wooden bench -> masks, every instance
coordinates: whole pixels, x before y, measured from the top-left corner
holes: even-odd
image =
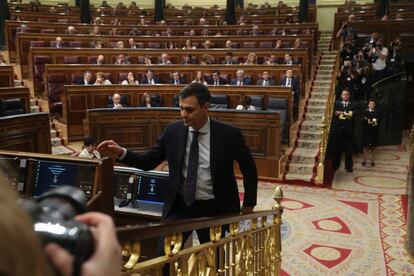
[[[94,137],[99,141],[110,139],[114,140],[130,149],[140,152],[146,152],[156,141],[161,134],[164,128],[170,123],[177,120],[181,120],[178,108],[129,108],[127,109],[94,109],[88,110],[88,121],[89,135]],[[279,171],[279,160],[281,152],[280,121],[279,113],[275,112],[261,111],[209,110],[209,116],[224,122],[230,123],[241,129],[245,139],[246,143],[249,147],[255,160],[259,176],[270,178],[277,178]],[[235,166],[238,173],[238,166]]]
[[[264,59],[274,55],[283,61],[283,57],[287,53],[291,54],[292,56],[302,68],[301,74],[305,82],[310,73],[310,62],[307,49],[246,49],[240,48],[232,50],[220,49],[207,49],[185,50],[149,49],[140,49],[135,50],[129,49],[117,49],[105,48],[99,49],[87,48],[77,49],[67,48],[31,47],[27,66],[22,59],[22,75],[30,77],[34,76],[34,58],[37,56],[50,56],[50,64],[64,64],[64,60],[65,56],[75,56],[79,57],[79,64],[90,64],[87,57],[96,57],[103,54],[108,65],[114,64],[118,55],[123,54],[128,57],[131,63],[135,65],[143,64],[143,57],[150,56],[155,63],[162,53],[168,53],[173,64],[181,64],[182,58],[185,54],[190,54],[194,57],[196,57],[198,62],[201,61],[203,56],[207,54],[215,59],[216,63],[220,65],[224,59],[227,52],[232,52],[233,56],[239,58],[239,62],[244,62],[246,57],[253,52],[257,55],[260,65],[262,65]]]
[[[13,99],[20,98],[18,99],[23,99],[24,103],[25,110],[25,114],[30,112],[30,92],[29,88],[25,87],[3,87],[5,88],[0,88],[0,100]]]
[[[174,107],[174,98],[181,90],[185,86],[181,85],[117,85],[105,86],[91,85],[89,86],[77,85],[64,86],[64,92],[61,97],[63,108],[63,112],[61,122],[67,125],[68,141],[81,140],[84,136],[83,121],[86,117],[86,113],[87,109],[104,108],[108,106],[108,97],[113,95],[114,93],[118,93],[125,98],[129,106],[136,107],[140,105],[142,95],[146,92],[160,95],[161,101],[161,106],[168,107]],[[266,108],[270,97],[281,98],[286,98],[288,102],[287,117],[287,130],[292,121],[292,110],[293,98],[289,88],[277,86],[271,87],[264,87],[246,86],[242,87],[234,86],[209,86],[210,93],[215,94],[226,94],[228,97],[229,108],[235,109],[245,95],[251,95],[263,96],[264,102],[264,108]]]
[[[337,12],[340,13],[350,12],[351,13],[357,11],[372,11],[377,9],[378,7],[378,3],[356,3],[354,4],[342,5],[337,8]],[[390,2],[392,3],[389,3],[389,9],[391,12],[408,11],[413,11],[414,9],[414,4],[408,2],[404,3],[402,2],[398,3],[394,2]]]
[[[13,87],[14,85],[14,70],[12,65],[3,65],[5,66],[0,66],[0,87]]]
[[[53,30],[58,34],[64,34],[69,24],[61,23],[24,22],[14,21],[6,21],[6,43],[9,51],[9,55],[11,62],[15,62],[16,56],[16,47],[15,42],[17,29],[19,29],[22,23],[28,25],[28,33],[41,33],[42,30],[48,29]],[[165,30],[170,27],[175,36],[183,36],[187,33],[193,29],[199,36],[206,28],[206,27],[197,25],[195,26],[168,26],[152,25],[148,26],[136,25],[123,25],[119,26],[109,25],[99,25],[101,33],[107,35],[113,27],[117,27],[121,35],[128,35],[131,30],[135,28],[140,35],[145,35],[150,31],[162,34]],[[260,29],[263,34],[270,34],[273,29],[277,28],[280,30],[284,29],[287,34],[301,34],[308,29],[310,30],[314,37],[314,41],[317,41],[318,29],[318,24],[314,23],[296,23],[292,24],[280,24],[260,25]],[[245,25],[241,26],[237,25],[229,25],[227,26],[207,26],[208,30],[214,35],[217,31],[221,31],[225,35],[235,35],[240,30],[242,31],[242,35],[249,34],[252,29],[252,25]],[[74,26],[79,34],[88,34],[93,27],[93,25],[76,23],[78,24],[70,24]],[[211,36],[204,39],[212,38]],[[314,45],[314,49],[316,49],[316,45]]]
[[[49,113],[27,113],[25,114],[1,117],[0,118],[0,150],[6,150],[23,151],[43,153],[51,153],[51,143],[50,132]]]

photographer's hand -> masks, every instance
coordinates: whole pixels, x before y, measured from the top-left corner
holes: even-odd
[[[113,276],[120,275],[121,269],[121,251],[120,246],[116,237],[115,228],[112,219],[108,216],[104,214],[94,212],[90,212],[76,217],[75,219],[88,225],[89,225],[95,239],[95,251],[91,258],[82,265],[81,270],[81,276]],[[47,255],[55,267],[62,276],[71,276],[73,271],[73,262],[74,258],[65,250],[56,244],[48,244],[45,249]]]

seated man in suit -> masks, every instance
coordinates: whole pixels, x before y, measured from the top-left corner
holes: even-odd
[[[97,65],[100,65],[105,64],[105,57],[102,55],[98,55],[96,62]]]
[[[172,74],[171,84],[177,85],[182,84],[186,83],[185,82],[184,77],[183,79],[178,71],[177,71]]]
[[[76,82],[76,84],[83,85],[91,85],[95,82],[92,81],[92,73],[90,71],[86,71],[83,75],[83,79],[80,80]]]
[[[130,64],[130,63],[127,57],[126,58],[124,54],[119,54],[117,57],[117,58],[114,64],[119,65]]]
[[[208,79],[207,83],[210,85],[216,86],[219,85],[226,85],[227,83],[226,79],[222,78],[220,75],[220,71],[213,71],[212,76],[212,77]]]
[[[287,52],[284,56],[284,59],[283,64],[289,65],[293,65],[294,63],[294,62],[291,55],[288,53]]]
[[[128,41],[128,47],[131,49],[137,49],[134,38],[130,38]]]
[[[238,64],[233,60],[233,56],[232,52],[228,52],[225,54],[225,58],[222,63],[222,64],[227,65]]]
[[[167,53],[162,53],[159,61],[158,64],[163,65],[167,65],[171,64],[170,58],[169,57]]]
[[[287,70],[285,76],[282,77],[280,81],[280,85],[283,86],[291,87],[294,100],[293,107],[293,114],[295,119],[297,118],[300,96],[300,89],[299,82],[297,78],[293,76],[293,71],[291,70]]]
[[[62,37],[58,36],[58,38],[57,36],[54,42],[54,47],[57,48],[61,48],[65,47],[63,42]]]
[[[149,69],[143,78],[142,77],[141,84],[160,84],[160,80],[158,76],[155,75],[153,70],[151,69]]]
[[[274,80],[270,78],[270,75],[268,71],[264,71],[262,74],[262,79],[257,80],[256,85],[263,86],[271,86],[275,85],[275,81]]]
[[[155,144],[148,152],[139,154],[121,147],[114,141],[104,141],[97,147],[100,152],[130,166],[146,170],[152,170],[166,160],[168,161],[170,183],[165,188],[165,199],[162,217],[163,222],[173,221],[188,218],[207,217],[252,212],[256,204],[257,192],[257,171],[255,162],[240,130],[233,126],[218,121],[208,116],[209,101],[211,96],[206,86],[199,83],[193,83],[183,88],[179,95],[180,114],[183,120],[174,122],[168,125]],[[239,194],[233,168],[234,160],[238,162],[243,177],[244,195],[243,204],[241,208]],[[201,243],[210,241],[209,228],[197,230],[198,237]],[[183,243],[191,232],[183,233]]]
[[[108,103],[108,107],[111,108],[118,109],[126,107],[126,105],[121,103],[121,98],[120,94],[116,93],[112,96],[112,101],[113,101],[112,105],[109,105]]]
[[[236,72],[236,79],[233,79],[230,84],[231,85],[243,86],[246,85],[251,85],[251,79],[245,76],[245,74],[244,70],[240,69]]]

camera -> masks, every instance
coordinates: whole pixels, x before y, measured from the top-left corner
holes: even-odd
[[[73,220],[75,216],[86,211],[86,197],[83,191],[78,188],[70,186],[62,186],[49,191],[34,199],[23,199],[21,202],[22,208],[26,210],[33,220],[33,226],[36,233],[40,238],[44,245],[51,243],[56,243],[71,253],[74,257],[74,269],[80,269],[81,264],[88,259],[94,253],[94,239],[88,225]]]

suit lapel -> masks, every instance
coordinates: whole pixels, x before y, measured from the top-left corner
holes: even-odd
[[[214,183],[216,168],[217,163],[216,162],[218,156],[220,141],[219,132],[217,129],[218,126],[214,120],[210,118],[210,164],[211,176],[213,184],[213,188],[214,187]]]
[[[182,167],[183,167],[184,155],[186,148],[187,139],[188,135],[188,127],[187,127],[183,124],[182,124],[177,134],[177,141],[179,141],[178,144],[177,150],[178,160],[180,165],[179,168],[180,175],[181,177]]]

